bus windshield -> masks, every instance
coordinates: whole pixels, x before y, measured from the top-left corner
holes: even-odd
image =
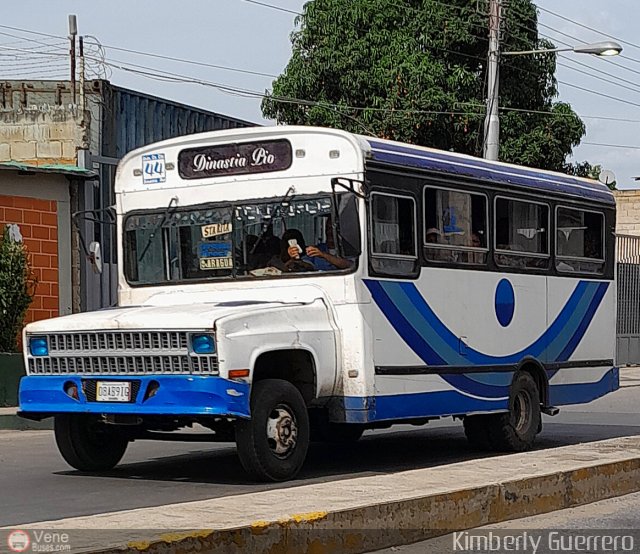
[[[259,200],[230,204],[205,205],[177,208],[170,204],[166,210],[133,213],[126,218],[124,225],[124,241],[125,275],[131,284],[157,284],[176,282],[261,277],[273,277],[291,274],[344,271],[354,268],[357,262],[357,248],[346,248],[340,228],[357,228],[357,210],[343,210],[348,201],[347,194],[336,195],[339,215],[334,223],[333,195],[323,195],[287,197],[269,201]]]

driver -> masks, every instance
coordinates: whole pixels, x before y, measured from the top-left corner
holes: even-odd
[[[280,253],[272,257],[268,265],[287,272],[310,271],[316,270],[311,258],[307,257],[305,240],[301,232],[296,229],[288,229],[283,234],[280,240]]]

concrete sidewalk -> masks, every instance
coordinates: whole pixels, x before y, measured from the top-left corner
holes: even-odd
[[[163,552],[217,551],[224,552],[364,552],[418,541],[452,532],[575,506],[640,490],[640,437],[625,437],[609,440],[389,474],[358,478],[193,502],[45,522],[17,527],[23,529],[72,530],[73,551],[94,552]]]

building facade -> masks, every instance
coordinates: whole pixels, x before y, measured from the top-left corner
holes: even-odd
[[[149,143],[181,135],[219,129],[252,126],[253,123],[115,86],[103,79],[85,82],[84,90],[74,97],[70,81],[7,81],[0,83],[0,164],[6,167],[0,173],[0,224],[18,224],[41,282],[28,320],[41,319],[75,311],[94,310],[114,304],[116,299],[117,269],[115,234],[106,211],[114,203],[113,184],[118,160],[129,151]],[[101,274],[95,272],[84,251],[85,245],[92,241],[101,242],[104,268]]]

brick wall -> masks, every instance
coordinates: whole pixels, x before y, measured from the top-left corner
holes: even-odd
[[[57,217],[57,201],[17,196],[0,196],[0,228],[7,224],[18,224],[25,245],[30,255],[32,266],[38,281],[35,297],[27,313],[26,323],[58,316],[59,312],[58,228]]]
[[[640,190],[622,190],[614,192],[616,203],[617,213],[616,228],[616,232],[620,234],[640,236]]]

